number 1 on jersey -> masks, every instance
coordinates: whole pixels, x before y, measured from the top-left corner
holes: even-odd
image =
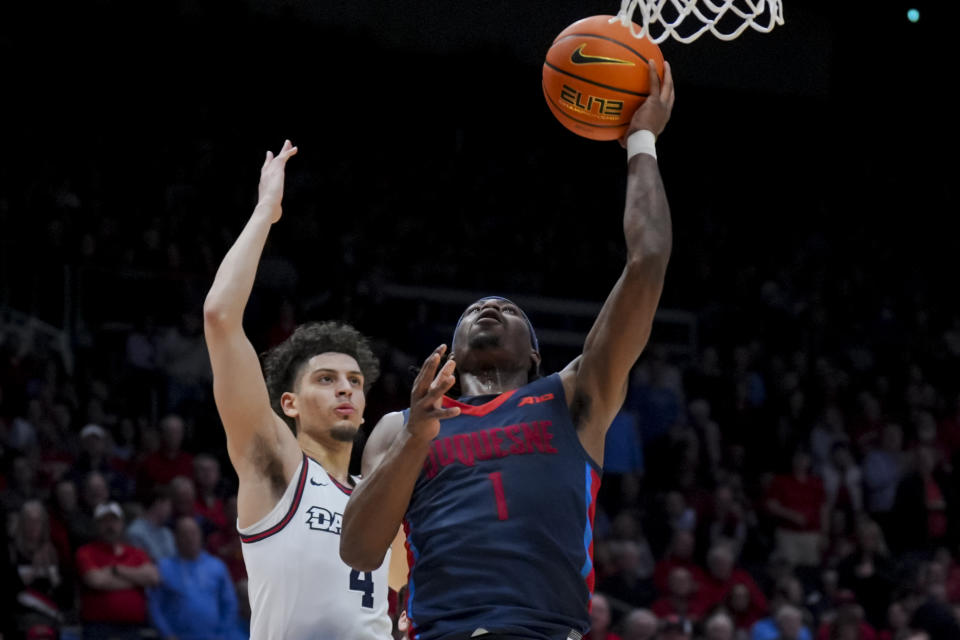
[[[508,513],[506,500],[502,480],[502,475],[499,471],[488,474],[493,485],[494,493],[496,501],[498,520],[506,520],[508,517]]]
[[[361,578],[361,572],[352,569],[350,576],[350,590],[359,591],[363,592],[363,596],[361,602],[362,607],[372,609],[374,605],[374,597],[373,599],[374,586],[371,572],[363,572],[363,577]]]

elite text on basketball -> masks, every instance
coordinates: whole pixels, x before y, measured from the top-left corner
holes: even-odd
[[[604,119],[616,119],[621,115],[624,104],[622,100],[614,100],[601,98],[584,94],[564,83],[560,94],[560,98],[567,108],[585,113],[594,113]]]

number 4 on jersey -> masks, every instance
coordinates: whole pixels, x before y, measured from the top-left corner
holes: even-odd
[[[363,576],[361,579],[361,572],[352,569],[350,576],[350,590],[359,591],[363,592],[363,596],[361,602],[362,607],[367,608],[373,608],[374,604],[373,591],[374,593],[374,585],[371,572],[363,572]]]

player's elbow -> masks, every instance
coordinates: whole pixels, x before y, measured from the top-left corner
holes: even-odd
[[[208,296],[204,304],[203,308],[204,330],[207,335],[220,333],[232,328],[237,324],[235,315],[228,306]]]
[[[386,552],[379,553],[375,547],[362,539],[359,534],[346,535],[350,532],[345,525],[341,532],[339,551],[342,561],[353,569],[362,572],[368,572],[376,570],[382,565]]]
[[[628,257],[625,270],[628,278],[646,283],[653,282],[662,282],[665,278],[670,255],[669,246],[653,251],[645,251]]]
[[[226,321],[227,316],[226,309],[216,301],[208,297],[204,302],[203,311],[204,326],[213,327],[221,325]]]

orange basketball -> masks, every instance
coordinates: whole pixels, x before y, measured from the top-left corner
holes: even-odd
[[[598,15],[579,20],[566,28],[556,37],[547,53],[543,69],[543,91],[549,107],[561,124],[578,135],[597,140],[612,140],[620,138],[625,132],[635,110],[646,98],[649,92],[648,59],[654,59],[661,81],[664,73],[664,60],[659,47],[647,38],[637,38],[620,21],[610,22],[612,16]]]

